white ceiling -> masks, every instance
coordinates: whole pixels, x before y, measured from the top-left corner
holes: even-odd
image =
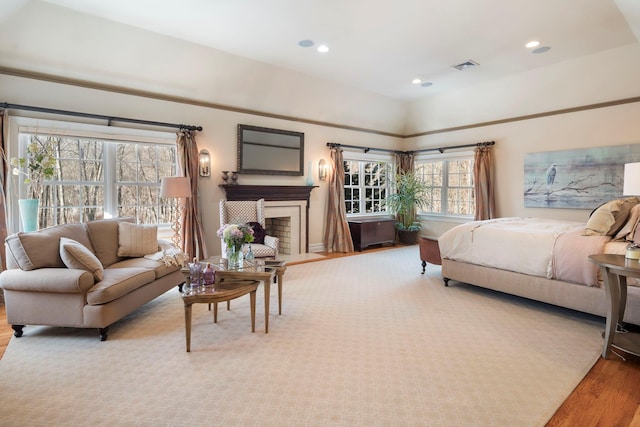
[[[636,42],[640,36],[640,0],[179,0],[44,0],[50,3],[257,60],[395,98],[412,99],[489,80]],[[301,48],[297,43],[304,39],[326,44],[331,48],[330,53],[320,54],[313,48]],[[542,54],[534,54],[523,45],[534,38],[552,49]],[[463,72],[450,67],[470,59],[479,63],[480,67]],[[430,89],[410,83],[416,75],[434,84]],[[7,3],[19,4],[25,1],[13,0]]]

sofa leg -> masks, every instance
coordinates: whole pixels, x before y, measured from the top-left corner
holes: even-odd
[[[450,279],[445,277],[443,279],[445,287],[448,287],[448,284]]]
[[[107,339],[108,327],[104,327],[106,328],[99,328],[98,331],[100,336],[100,340],[102,341],[106,341]]]
[[[426,269],[426,265],[427,265],[426,261],[423,260],[421,263],[422,263],[422,273],[420,274],[424,274]]]
[[[23,329],[25,325],[13,325],[11,326],[14,331],[14,336],[17,337],[21,337],[23,334]]]

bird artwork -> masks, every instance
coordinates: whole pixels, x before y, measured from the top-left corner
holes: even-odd
[[[556,164],[553,164],[547,169],[546,174],[547,194],[551,194],[553,184],[555,180],[556,174],[557,173]]]

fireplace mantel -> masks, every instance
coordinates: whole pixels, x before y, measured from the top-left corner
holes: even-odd
[[[319,186],[298,186],[276,185],[220,185],[226,193],[226,198],[231,201],[250,200],[255,200],[263,198],[267,201],[283,201],[304,200],[309,201],[311,191]]]
[[[267,203],[269,202],[303,202],[304,208],[303,218],[304,228],[304,252],[309,252],[309,218],[310,196],[311,191],[319,186],[260,185],[228,185],[221,184],[220,187],[225,191],[227,200],[232,201],[240,201],[257,200],[263,197]]]

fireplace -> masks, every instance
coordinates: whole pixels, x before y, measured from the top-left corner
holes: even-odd
[[[280,253],[290,255],[308,253],[308,229],[309,201],[310,193],[314,186],[271,186],[249,185],[219,185],[225,190],[227,200],[257,200],[261,198],[265,198],[265,208],[266,228],[269,234],[280,238]]]

